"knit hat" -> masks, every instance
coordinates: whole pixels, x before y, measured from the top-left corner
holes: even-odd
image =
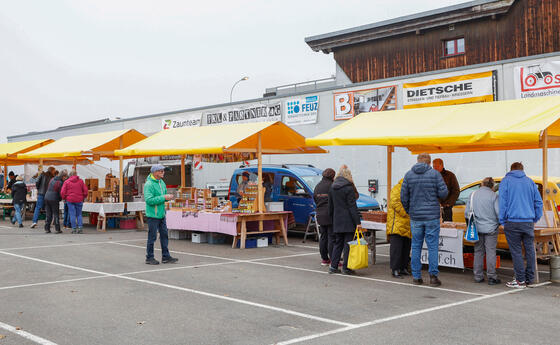
[[[153,173],[155,173],[153,172],[164,170],[165,168],[164,166],[160,164],[155,164],[157,165],[153,165],[150,170],[152,174]]]

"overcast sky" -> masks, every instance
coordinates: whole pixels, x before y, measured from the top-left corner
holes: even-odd
[[[234,89],[234,101],[261,97],[265,88],[329,77],[334,74],[335,64],[332,55],[314,52],[303,42],[306,37],[465,2],[461,0],[319,1],[250,1],[246,0],[214,1],[165,0],[161,1],[82,0],[15,1],[2,0],[0,10],[0,110],[3,114],[0,129],[0,142],[6,142],[6,136],[51,129],[60,126],[105,118],[130,117],[228,102],[231,86],[244,75],[249,78]]]

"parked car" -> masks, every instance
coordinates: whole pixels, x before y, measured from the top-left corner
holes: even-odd
[[[465,222],[464,213],[467,201],[469,200],[471,194],[480,188],[482,180],[479,180],[462,187],[458,198],[453,208],[453,222]],[[552,196],[552,200],[556,203],[557,207],[560,207],[560,177],[548,177],[548,189]],[[500,230],[498,237],[497,249],[509,249],[503,230]],[[537,185],[542,196],[542,177],[529,176]],[[503,177],[494,178],[496,184],[495,188],[499,193],[498,188],[499,184]],[[464,242],[465,245],[473,245],[471,242]]]
[[[313,193],[315,186],[322,180],[322,170],[309,165],[291,164],[284,165],[263,165],[263,177],[267,176],[272,185],[270,195],[266,201],[279,202],[284,202],[284,210],[293,212],[296,223],[302,225],[307,223],[309,214],[315,210],[315,206],[313,198]],[[239,197],[236,192],[244,172],[249,172],[251,181],[257,181],[257,166],[246,167],[242,165],[239,169],[235,170],[231,179],[228,194],[228,199],[232,201],[233,207],[237,207]],[[379,210],[379,205],[376,200],[364,194],[360,194],[357,204],[360,210]]]

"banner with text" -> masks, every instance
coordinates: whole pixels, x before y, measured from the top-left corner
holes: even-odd
[[[518,67],[514,68],[514,75],[515,97],[519,99],[522,98],[527,98],[549,96],[556,96],[560,95],[560,61],[553,61],[534,65]]]
[[[317,123],[319,101],[318,96],[310,96],[303,98],[298,98],[290,99],[285,102],[285,124],[292,126],[296,125],[313,124]]]
[[[203,125],[217,125],[241,123],[271,121],[282,121],[282,111],[280,102],[275,104],[261,105],[249,105],[241,106],[238,108],[219,110],[212,112],[203,114]]]
[[[365,112],[371,112],[389,110],[395,110],[397,102],[396,93],[396,86],[387,86],[378,88],[334,93],[334,120],[346,120]]]
[[[201,126],[201,118],[202,118],[201,114],[190,114],[192,115],[187,115],[167,118],[162,120],[162,130],[166,130],[168,129],[185,127],[194,126]]]
[[[496,94],[497,92],[496,71],[489,71],[480,73],[457,76],[439,79],[435,79],[414,83],[403,83],[403,109],[438,106],[493,101],[497,100]]]
[[[464,268],[463,255],[463,229],[445,228],[441,228],[439,238],[439,247],[438,258],[439,266],[442,266],[458,268]],[[421,253],[421,264],[428,264],[429,255],[426,244],[424,241]]]

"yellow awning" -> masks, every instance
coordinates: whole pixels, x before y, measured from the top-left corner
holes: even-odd
[[[55,141],[55,142],[27,153],[19,154],[18,158],[22,159],[37,158],[53,158],[74,157],[100,155],[102,157],[114,158],[114,150],[126,147],[146,138],[146,136],[133,129],[123,130],[100,133],[82,135],[65,137]]]
[[[523,149],[535,149],[541,147],[541,132],[548,128],[549,147],[560,147],[560,96],[538,98],[480,103],[390,111],[364,113],[336,127],[317,136],[306,140],[307,145],[375,145],[405,147],[414,153],[457,152]]]
[[[256,152],[258,133],[262,133],[262,150],[263,154],[290,153],[326,153],[327,151],[319,147],[310,147],[305,145],[305,138],[291,128],[280,122],[258,122],[254,123],[235,124],[219,126],[187,127],[165,130],[155,134],[146,139],[124,149],[115,151],[116,156],[148,156],[194,154],[218,154],[232,152]]]
[[[29,141],[13,142],[0,144],[0,159],[4,159],[11,158],[13,159],[17,157],[17,154],[22,153],[28,152],[32,150],[36,149],[51,143],[55,140],[49,139],[45,139],[43,140],[33,140]]]

